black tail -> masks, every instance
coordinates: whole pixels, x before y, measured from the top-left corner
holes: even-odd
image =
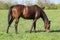
[[[9,22],[12,17],[12,10],[13,6],[11,6],[9,10],[8,17],[8,24]]]

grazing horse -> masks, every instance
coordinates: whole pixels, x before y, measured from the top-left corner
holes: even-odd
[[[9,28],[14,19],[15,19],[15,29],[16,33],[18,33],[17,30],[18,23],[19,21],[20,16],[21,17],[25,19],[30,19],[28,20],[32,19],[33,21],[30,31],[31,34],[33,26],[34,28],[35,33],[36,31],[36,23],[37,19],[42,18],[43,19],[45,28],[48,33],[50,29],[50,22],[47,17],[45,13],[40,7],[36,5],[28,6],[23,5],[19,4],[21,5],[14,5],[10,7],[8,15],[8,24],[6,32],[8,33]]]

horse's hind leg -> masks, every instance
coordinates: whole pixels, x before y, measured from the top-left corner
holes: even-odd
[[[15,18],[15,29],[16,35],[18,33],[17,28],[19,20],[19,18]]]
[[[14,19],[15,18],[11,18],[11,19],[8,23],[7,29],[6,31],[8,34],[9,28],[10,26]]]

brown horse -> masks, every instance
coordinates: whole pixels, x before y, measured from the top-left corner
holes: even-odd
[[[20,5],[14,5],[10,7],[8,17],[8,21],[7,34],[9,29],[9,28],[14,19],[15,19],[15,29],[16,33],[18,33],[17,30],[18,23],[19,21],[20,16],[21,17],[25,19],[32,19],[33,21],[30,31],[31,34],[32,31],[33,26],[34,28],[35,33],[36,31],[36,23],[37,19],[39,19],[41,17],[43,19],[45,28],[48,33],[50,29],[50,22],[47,17],[45,13],[39,6],[35,5],[30,6]]]

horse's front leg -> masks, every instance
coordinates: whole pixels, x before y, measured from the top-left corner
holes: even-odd
[[[33,26],[34,28],[34,32],[36,29],[36,19],[34,19],[30,30],[30,34],[32,31]]]
[[[36,20],[33,24],[34,28],[35,33],[36,31]]]

